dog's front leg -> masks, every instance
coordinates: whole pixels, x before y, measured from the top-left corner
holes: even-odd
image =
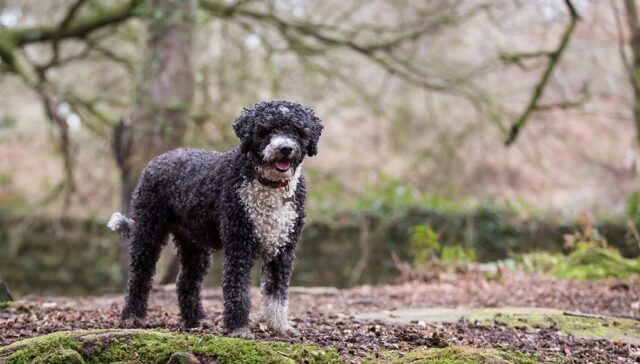
[[[248,254],[243,250],[233,249],[225,249],[225,255],[223,271],[223,282],[222,286],[223,290],[224,306],[224,322],[226,329],[231,336],[250,338],[252,335],[248,327],[248,322],[251,304],[250,289],[250,273],[253,263],[253,259],[252,254]]]
[[[263,297],[263,316],[269,328],[278,334],[297,336],[298,332],[291,326],[288,317],[288,292],[291,275],[293,270],[294,250],[291,248],[279,253],[276,257],[264,262],[262,269],[262,280],[261,284]]]

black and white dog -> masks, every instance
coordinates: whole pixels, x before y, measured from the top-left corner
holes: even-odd
[[[227,330],[234,336],[249,336],[248,323],[250,308],[250,271],[255,260],[261,256],[263,260],[261,279],[264,317],[269,327],[277,334],[296,334],[288,320],[288,289],[293,267],[294,251],[304,224],[305,182],[301,173],[303,157],[317,155],[317,146],[323,127],[311,109],[284,100],[259,103],[243,111],[232,126],[241,142],[240,146],[225,153],[180,148],[158,156],[145,167],[132,198],[130,218],[118,213],[114,213],[107,225],[130,241],[130,272],[126,300],[122,315],[123,325],[141,326],[147,310],[147,303],[157,260],[170,233],[173,237],[181,264],[176,287],[184,326],[193,327],[206,317],[200,295],[203,279],[209,268],[213,250],[224,249],[223,283],[224,321]]]

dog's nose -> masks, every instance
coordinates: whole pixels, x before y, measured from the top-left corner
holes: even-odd
[[[293,150],[294,149],[290,146],[286,145],[279,147],[279,150],[282,154],[287,155],[291,154],[291,153]]]

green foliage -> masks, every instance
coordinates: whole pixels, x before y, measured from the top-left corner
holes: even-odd
[[[7,174],[0,173],[0,209],[5,209],[18,210],[27,206],[26,197],[21,193],[17,192],[12,188],[13,182],[11,175]]]
[[[576,279],[591,280],[611,278],[625,279],[634,274],[640,274],[640,265],[638,259],[628,259],[623,257],[617,249],[608,246],[607,241],[584,215],[581,219],[582,227],[573,233],[564,236],[565,247],[574,250],[567,256],[542,252],[523,254],[515,257],[516,266],[524,271],[547,273],[556,277],[566,279]]]
[[[433,263],[442,263],[451,267],[458,267],[477,261],[475,250],[465,248],[459,244],[447,245],[441,244],[439,234],[432,229],[428,224],[418,224],[413,227],[410,236],[410,241],[411,251],[413,259],[412,264],[414,268],[421,268]]]
[[[636,192],[635,192],[631,195],[627,201],[626,206],[626,214],[630,217],[635,219],[640,218],[640,191]]]
[[[574,251],[567,256],[560,254],[553,254],[545,252],[539,252],[520,254],[502,263],[513,262],[515,268],[527,272],[535,272],[548,274],[558,278],[567,279],[595,280],[609,278],[625,279],[632,275],[640,275],[640,265],[638,259],[623,258],[618,250],[608,247],[601,247],[585,242],[578,242]]]
[[[363,211],[372,211],[385,214],[391,213],[397,210],[401,210],[413,207],[427,208],[438,211],[449,212],[459,212],[464,210],[461,206],[437,196],[423,193],[402,183],[401,181],[388,177],[383,177],[379,183],[373,186],[368,186],[365,190],[362,197],[356,200],[353,207],[357,210]]]
[[[581,243],[598,248],[607,248],[608,244],[606,238],[600,234],[597,228],[594,227],[589,217],[585,214],[580,216],[580,227],[572,234],[568,234],[564,236],[565,243],[565,247],[572,250],[576,248],[577,245]]]
[[[621,256],[618,250],[611,248],[598,246],[591,243],[581,241],[577,243],[575,250],[552,269],[549,273],[559,278],[592,280],[601,279],[612,277],[623,279],[627,278],[632,275],[640,274],[640,265],[637,259],[628,259]]]
[[[573,252],[553,267],[548,273],[560,278],[593,280],[611,277],[624,279],[634,274],[640,274],[640,266],[637,259],[628,259],[623,257],[617,249],[609,247],[606,239],[592,224],[586,215],[581,216],[581,229],[570,235],[565,235],[565,246],[573,250]]]
[[[456,264],[465,263],[472,263],[477,261],[476,251],[472,249],[467,249],[460,245],[451,245],[449,246],[444,246],[441,251],[441,258],[440,258],[443,263],[452,263]]]
[[[105,229],[103,221],[77,220],[69,218],[50,220],[36,216],[18,217],[0,213],[0,275],[16,295],[32,293],[34,288],[49,293],[81,294],[89,292],[98,293],[114,290],[120,278],[116,240],[117,236]],[[0,198],[0,212],[3,202]]]
[[[431,229],[431,227],[425,224],[421,224],[413,227],[410,237],[411,250],[412,252],[414,266],[421,266],[427,263],[429,260],[434,258],[437,253],[441,250],[441,245],[439,241],[439,237],[437,233]]]
[[[516,267],[522,271],[529,272],[547,273],[560,264],[566,259],[562,254],[543,252],[533,252],[529,253],[516,255],[513,259]]]
[[[475,249],[482,249],[485,256],[496,258],[502,256],[506,256],[517,247],[520,238],[518,230],[516,227],[517,221],[510,221],[511,214],[506,213],[499,205],[488,203],[480,206],[476,211],[473,223],[476,231],[474,233],[476,240],[474,243]]]

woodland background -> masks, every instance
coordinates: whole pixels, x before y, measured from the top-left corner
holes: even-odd
[[[304,163],[310,186],[309,225],[302,243],[295,283],[344,286],[395,280],[406,261],[415,261],[436,245],[460,247],[453,256],[493,262],[526,251],[568,252],[564,236],[580,229],[587,235],[597,232],[629,258],[638,255],[637,222],[639,212],[638,145],[640,125],[640,30],[636,1],[482,0],[269,1],[179,0],[0,0],[0,278],[20,294],[47,292],[80,293],[118,290],[126,260],[125,247],[103,227],[111,212],[124,209],[142,166],[154,155],[180,145],[225,151],[238,143],[230,124],[245,106],[267,99],[290,99],[313,107],[325,125],[318,156]],[[158,280],[170,283],[174,274],[168,252]]]

